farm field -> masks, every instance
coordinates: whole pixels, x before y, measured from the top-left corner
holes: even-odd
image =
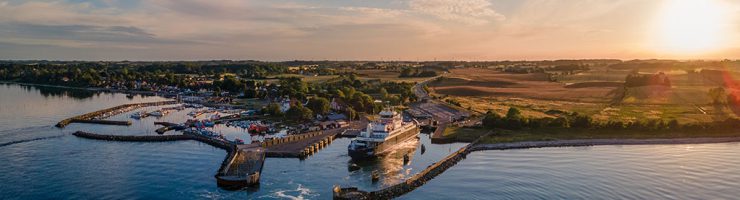
[[[557,75],[557,81],[551,81],[551,77],[546,73],[535,73],[519,74],[503,72],[494,69],[474,68],[453,69],[441,79],[431,82],[429,87],[433,95],[446,101],[457,102],[460,106],[481,114],[491,110],[504,116],[510,107],[520,108],[523,116],[535,118],[554,118],[575,112],[590,116],[595,120],[603,122],[610,121],[621,121],[625,122],[650,119],[677,120],[682,123],[708,122],[736,116],[728,108],[712,105],[708,90],[719,85],[703,82],[699,84],[691,82],[685,73],[671,72],[666,74],[674,84],[670,87],[661,86],[623,87],[625,78],[629,72],[625,70],[608,70],[600,69],[568,75]]]
[[[366,70],[354,70],[355,73],[357,73],[361,80],[372,80],[379,79],[382,81],[405,82],[409,82],[412,83],[419,82],[430,78],[428,77],[399,77],[401,72],[396,71],[370,69]]]

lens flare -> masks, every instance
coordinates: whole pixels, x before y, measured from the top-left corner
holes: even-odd
[[[727,20],[727,9],[720,1],[714,0],[667,0],[663,6],[654,25],[655,30],[651,30],[651,43],[654,43],[656,50],[660,52],[675,54],[701,54],[720,49],[724,45]]]

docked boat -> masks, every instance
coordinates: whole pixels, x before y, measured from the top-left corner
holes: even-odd
[[[350,157],[355,160],[359,160],[376,157],[377,156],[386,153],[396,145],[418,136],[419,132],[419,126],[417,121],[404,122],[402,116],[397,112],[390,109],[385,109],[380,112],[380,118],[377,120],[368,124],[366,129],[362,131],[357,137],[353,139],[348,147],[348,153]]]
[[[159,110],[151,112],[148,114],[151,116],[160,117],[164,116],[164,112]]]
[[[141,112],[136,112],[132,114],[131,117],[131,118],[136,119],[140,119],[144,117],[145,117],[143,113]]]

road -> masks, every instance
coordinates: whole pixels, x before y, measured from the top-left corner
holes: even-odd
[[[461,109],[457,109],[450,106],[446,103],[438,100],[432,99],[424,88],[425,85],[441,76],[438,76],[433,78],[417,83],[412,89],[420,101],[418,102],[412,103],[410,112],[427,114],[429,116],[440,123],[449,123],[455,120],[470,116],[469,112]]]
[[[424,115],[430,117],[438,122],[437,129],[432,135],[432,142],[444,143],[448,140],[443,136],[444,130],[450,124],[456,123],[460,126],[467,126],[476,124],[480,122],[480,119],[469,119],[471,115],[469,111],[459,108],[452,107],[448,103],[434,99],[424,90],[424,86],[431,81],[441,77],[440,76],[433,78],[417,83],[412,89],[419,99],[421,101],[410,104],[409,112],[413,115]],[[457,120],[465,118],[467,119],[464,121],[459,121]]]

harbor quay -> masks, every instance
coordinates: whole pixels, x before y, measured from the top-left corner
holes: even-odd
[[[305,159],[327,146],[340,134],[346,131],[347,127],[315,131],[288,135],[280,138],[272,138],[262,141],[252,141],[252,143],[244,144],[238,141],[228,140],[220,136],[207,131],[198,131],[198,129],[188,129],[179,134],[161,135],[166,131],[171,130],[184,125],[168,122],[153,122],[163,127],[156,130],[159,135],[121,135],[103,134],[81,131],[76,131],[72,135],[82,138],[98,140],[126,142],[167,142],[189,140],[199,141],[224,150],[228,153],[214,176],[219,186],[226,189],[237,189],[259,184],[262,168],[267,157],[284,157]],[[130,125],[131,121],[111,121],[101,120],[101,117],[107,117],[143,107],[175,104],[174,100],[159,102],[132,104],[121,105],[69,118],[58,123],[57,127],[63,128],[70,123],[92,123],[104,125]],[[239,120],[239,117],[228,117],[219,120],[220,123]],[[243,119],[255,119],[251,115]]]

